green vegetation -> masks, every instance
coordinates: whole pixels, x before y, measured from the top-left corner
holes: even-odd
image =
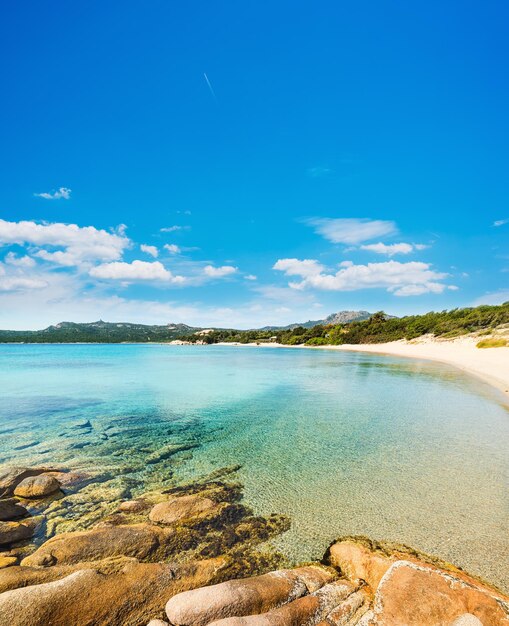
[[[493,348],[504,347],[508,346],[508,340],[501,338],[490,338],[492,339],[487,339],[480,341],[476,344],[477,348]]]
[[[320,323],[311,327],[305,326],[251,330],[216,329],[207,331],[182,324],[173,324],[157,326],[125,323],[109,323],[101,321],[85,324],[65,322],[39,331],[16,331],[0,330],[0,343],[78,343],[169,342],[177,339],[194,343],[214,344],[219,342],[260,343],[276,342],[286,345],[303,345],[314,346],[347,344],[380,343],[404,339],[413,339],[425,334],[432,334],[442,338],[454,337],[473,332],[486,335],[502,324],[509,324],[509,301],[499,306],[480,306],[399,318],[391,317],[382,312],[375,313],[367,319],[358,319],[342,323]],[[480,343],[478,347],[492,347],[507,345],[500,343],[495,345],[494,341],[506,341],[488,339]]]
[[[502,324],[509,324],[509,302],[496,306],[483,306],[428,313],[423,315],[408,316],[400,318],[389,317],[383,312],[374,313],[368,320],[340,324],[324,325],[320,324],[308,329],[301,326],[291,329],[247,331],[226,330],[214,331],[205,337],[190,335],[181,338],[193,342],[203,339],[208,343],[227,342],[252,343],[264,343],[272,341],[286,345],[305,345],[314,346],[348,344],[381,343],[403,339],[410,340],[426,334],[431,334],[438,337],[450,338],[473,332],[483,331],[488,332]]]
[[[0,330],[0,343],[111,343],[134,342],[165,342],[180,338],[184,334],[199,330],[183,324],[153,326],[149,325],[125,323],[111,323],[100,321],[89,323],[80,323],[64,322],[39,331],[20,331]]]

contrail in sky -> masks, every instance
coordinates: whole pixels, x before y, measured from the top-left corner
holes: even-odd
[[[206,82],[213,97],[217,104],[217,99],[216,95],[208,78],[206,73],[203,74]]]

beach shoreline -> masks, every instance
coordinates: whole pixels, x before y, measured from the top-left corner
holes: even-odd
[[[499,391],[504,403],[509,407],[509,348],[490,348],[480,349],[476,347],[479,337],[465,337],[445,340],[423,337],[412,341],[401,340],[393,342],[374,344],[353,344],[310,346],[299,345],[293,346],[275,343],[254,343],[246,344],[222,342],[215,345],[285,348],[295,349],[326,350],[349,352],[358,352],[400,357],[421,360],[430,360],[450,365],[485,382]]]

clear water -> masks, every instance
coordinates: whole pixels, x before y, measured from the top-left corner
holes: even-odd
[[[509,414],[496,392],[483,383],[441,364],[357,353],[223,346],[95,345],[0,345],[0,463],[59,465],[93,473],[102,491],[89,487],[52,505],[53,518],[79,524],[80,517],[124,498],[171,481],[192,478],[229,465],[242,464],[238,477],[245,485],[245,500],[259,513],[284,512],[292,518],[292,529],[275,542],[291,560],[299,561],[321,556],[330,542],[343,534],[359,534],[406,543],[449,560],[508,589],[509,583],[508,468]],[[192,444],[194,449],[169,458],[160,452],[170,443]],[[74,427],[88,418],[93,429]]]

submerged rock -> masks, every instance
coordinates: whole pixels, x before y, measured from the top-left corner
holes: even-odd
[[[17,519],[28,515],[28,511],[14,498],[10,498],[6,499],[0,500],[0,521],[7,521]]]
[[[184,443],[182,444],[171,444],[164,447],[147,456],[146,461],[147,464],[155,464],[162,460],[167,459],[178,453],[191,450],[200,446],[196,443]]]
[[[119,511],[130,513],[138,513],[142,511],[147,509],[150,505],[146,502],[142,500],[128,500],[130,501],[125,501],[121,503],[118,507]]]
[[[40,498],[45,497],[54,493],[60,489],[60,483],[52,476],[45,474],[41,474],[41,475],[28,477],[22,480],[16,487],[14,491],[14,495],[24,498]]]

